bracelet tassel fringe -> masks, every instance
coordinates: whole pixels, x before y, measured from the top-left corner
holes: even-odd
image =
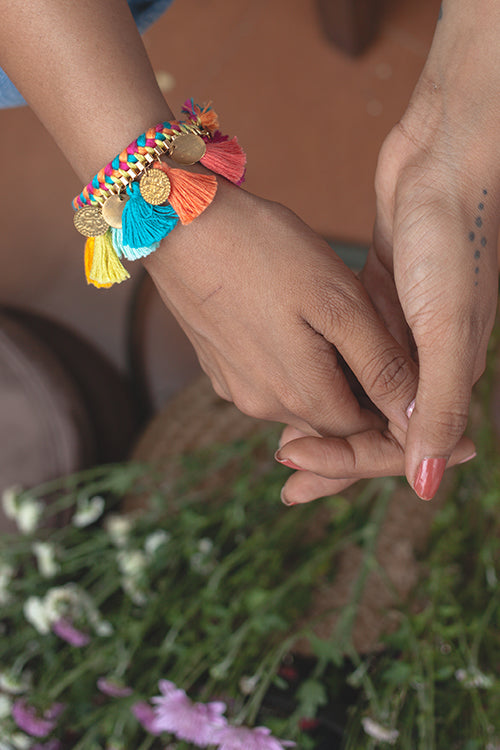
[[[130,274],[122,264],[120,258],[133,261],[145,257],[156,250],[161,242],[179,223],[187,225],[202,213],[214,199],[217,189],[216,176],[196,173],[171,167],[158,160],[151,163],[147,169],[160,171],[166,175],[169,194],[160,206],[148,201],[149,197],[145,192],[146,200],[141,193],[140,175],[132,179],[127,186],[120,191],[124,203],[121,216],[121,228],[118,223],[107,228],[98,221],[96,226],[96,236],[88,237],[85,247],[85,274],[88,283],[100,288],[106,288],[130,278]],[[230,139],[219,131],[219,123],[217,115],[209,105],[201,108],[190,99],[185,103],[182,111],[188,118],[186,125],[179,124],[171,126],[181,132],[191,132],[189,126],[201,129],[201,137],[205,146],[205,154],[198,160],[202,165],[238,185],[244,181],[246,157],[235,136]],[[107,200],[108,183],[112,187],[125,172],[115,168],[113,163],[100,172],[74,201],[75,208],[93,207],[97,212]],[[128,148],[140,146],[143,150],[139,153],[145,153],[142,143],[155,136],[158,129],[149,131]],[[123,152],[114,161],[125,163],[128,157],[129,150]]]

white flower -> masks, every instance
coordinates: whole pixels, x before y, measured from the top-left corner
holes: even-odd
[[[148,600],[146,594],[140,589],[132,578],[124,578],[121,580],[121,584],[124,591],[136,605],[141,606],[145,606]]]
[[[16,511],[15,520],[20,531],[26,535],[32,534],[36,529],[44,510],[44,504],[29,497],[22,500],[17,506]]]
[[[171,539],[171,535],[167,532],[163,530],[158,530],[146,536],[145,544],[144,546],[146,554],[149,558],[153,557],[158,548],[164,544],[168,543]]]
[[[11,599],[10,593],[8,589],[9,585],[11,582],[15,571],[11,566],[5,563],[0,563],[0,605],[8,604]]]
[[[15,676],[9,672],[0,672],[0,690],[1,690],[12,695],[17,695],[26,692],[30,687],[30,677],[26,674]]]
[[[259,675],[254,675],[252,676],[244,676],[240,679],[239,684],[239,688],[242,694],[246,696],[251,695],[254,691],[259,681]]]
[[[212,540],[207,537],[203,537],[205,538],[200,539],[198,543],[198,548],[201,553],[207,555],[212,551],[214,545]]]
[[[190,566],[195,572],[205,576],[210,574],[215,567],[215,563],[211,555],[214,545],[212,539],[205,537],[198,541],[198,549],[190,558]]]
[[[14,747],[3,740],[0,740],[0,750],[14,750]]]
[[[32,738],[25,734],[20,732],[16,732],[9,737],[9,741],[12,745],[15,750],[29,750],[32,746]]]
[[[11,715],[12,700],[6,695],[0,694],[0,720],[5,718]]]
[[[105,637],[111,636],[114,632],[113,627],[110,622],[104,620],[100,620],[93,623],[95,631],[98,636]]]
[[[32,548],[37,560],[38,568],[41,576],[45,578],[50,578],[55,576],[60,570],[60,565],[55,558],[55,550],[54,545],[48,542],[34,542]]]
[[[367,735],[381,742],[385,742],[389,744],[395,744],[399,736],[398,730],[392,729],[388,729],[382,726],[369,717],[363,717],[361,722],[364,730]]]
[[[71,613],[81,609],[79,606],[79,597],[77,592],[72,584],[66,584],[66,585],[49,589],[46,593],[43,602],[44,609],[47,617],[51,623],[55,622],[65,615],[70,616]]]
[[[48,634],[55,622],[66,617],[71,621],[77,620],[84,616],[93,627],[98,635],[107,636],[114,632],[111,624],[101,619],[101,615],[88,594],[73,583],[68,583],[63,586],[50,588],[43,599],[32,596],[27,599],[24,605],[24,613],[27,620],[42,634]]]
[[[51,628],[52,620],[48,614],[46,606],[44,601],[38,597],[30,596],[25,602],[23,606],[23,610],[25,617],[35,628],[40,634],[45,635],[49,633]]]
[[[476,666],[470,666],[467,670],[463,669],[460,669],[455,672],[455,678],[467,688],[475,688],[490,689],[494,684],[494,678],[481,672]]]
[[[77,510],[72,519],[72,524],[78,528],[83,528],[95,522],[103,513],[105,506],[104,498],[100,496],[95,496],[90,499],[84,496],[80,496],[77,501]]]
[[[4,489],[2,496],[2,506],[5,514],[10,520],[15,520],[17,515],[17,501],[18,495],[22,492],[22,488],[17,485]]]
[[[142,551],[138,550],[129,550],[127,551],[121,551],[117,553],[117,560],[120,571],[124,576],[136,578],[140,577],[146,567],[147,563],[146,557]]]
[[[141,579],[147,563],[147,559],[144,553],[139,550],[122,550],[117,553],[117,560],[118,566],[122,575],[121,581],[121,585],[124,591],[137,606],[144,606],[147,602],[147,597],[141,586]]]
[[[105,521],[105,528],[113,544],[118,547],[124,547],[128,542],[129,535],[133,525],[132,520],[128,517],[117,514],[112,514],[107,517]]]

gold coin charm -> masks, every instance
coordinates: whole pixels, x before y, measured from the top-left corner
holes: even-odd
[[[127,195],[123,194],[119,194],[117,195],[113,195],[107,198],[102,208],[102,214],[107,223],[114,228],[122,228],[122,216],[125,205],[129,199]]]
[[[196,163],[205,155],[206,149],[206,145],[201,137],[193,133],[182,133],[173,139],[169,152],[169,156],[175,161],[180,164],[189,165]]]
[[[141,194],[145,201],[151,205],[162,205],[168,198],[171,191],[171,184],[167,174],[160,169],[149,169],[142,177],[139,184]]]
[[[108,223],[103,217],[100,207],[87,205],[77,210],[73,217],[74,224],[79,233],[86,237],[96,237],[104,234],[108,231],[109,227]]]

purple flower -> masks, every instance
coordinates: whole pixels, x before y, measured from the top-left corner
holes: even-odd
[[[147,732],[157,735],[161,733],[158,731],[153,727],[156,717],[154,710],[146,701],[139,701],[133,705],[131,709],[133,714]]]
[[[52,628],[53,632],[61,638],[61,639],[78,648],[86,646],[91,640],[88,634],[78,630],[73,626],[71,622],[63,618],[62,618],[53,623]]]
[[[100,691],[106,695],[113,697],[127,697],[131,695],[133,691],[130,687],[122,685],[116,682],[109,680],[104,677],[100,677],[97,681],[97,686]]]
[[[156,717],[153,723],[153,727],[157,732],[165,731],[175,734],[178,738],[195,744],[203,748],[214,743],[214,732],[227,725],[227,721],[222,715],[226,707],[223,702],[213,702],[205,704],[192,702],[187,696],[184,690],[179,689],[171,682],[161,679],[159,686],[162,696],[152,698],[152,702],[156,704],[154,711]]]
[[[267,727],[259,727],[251,729],[246,727],[236,727],[228,725],[214,733],[212,741],[219,744],[218,750],[282,750],[286,747],[291,747],[296,746],[294,742],[279,740],[271,736],[270,731]]]
[[[20,699],[14,702],[12,709],[12,715],[14,720],[18,727],[30,735],[36,737],[46,737],[56,726],[58,717],[64,708],[63,704],[57,703],[53,704],[42,716],[38,715],[35,708],[28,705],[25,699]]]

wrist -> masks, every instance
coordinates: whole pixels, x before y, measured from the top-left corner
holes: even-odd
[[[461,139],[465,158],[469,152],[473,157],[480,156],[482,145],[485,157],[491,160],[498,153],[497,134],[500,123],[500,48],[498,41],[500,34],[500,4],[495,0],[485,0],[479,5],[468,0],[444,0],[430,51],[404,118],[406,125],[424,136],[438,129],[446,128],[451,135]]]

